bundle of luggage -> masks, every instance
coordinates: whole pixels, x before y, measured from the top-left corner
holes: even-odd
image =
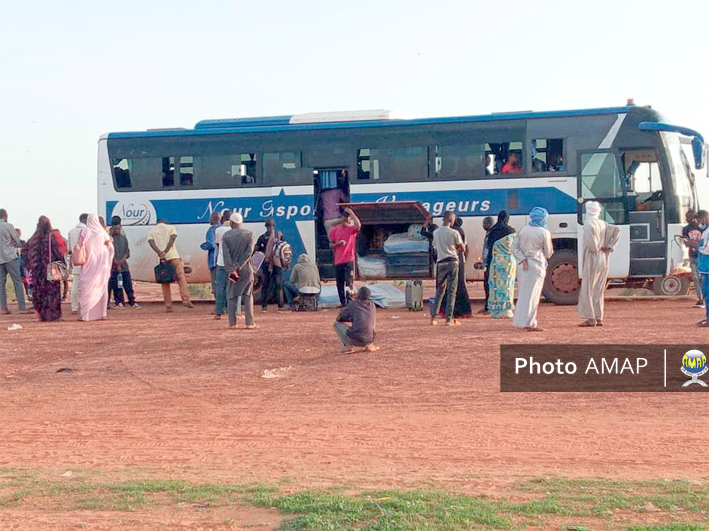
[[[386,229],[375,229],[369,240],[369,244],[366,249],[360,248],[357,257],[357,265],[359,277],[370,279],[395,278],[425,278],[430,276],[430,241],[421,233],[422,225],[410,224],[405,231],[391,232]]]

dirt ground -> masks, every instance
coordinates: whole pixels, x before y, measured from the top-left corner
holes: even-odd
[[[191,310],[179,305],[168,315],[161,304],[144,302],[141,310],[111,310],[108,321],[81,323],[64,306],[64,321],[44,324],[31,315],[0,316],[0,402],[2,406],[0,468],[146,470],[201,481],[260,482],[274,484],[287,478],[295,485],[312,487],[348,484],[381,488],[440,483],[471,493],[493,492],[500,485],[520,477],[557,475],[575,477],[706,479],[708,475],[703,451],[709,432],[708,394],[503,394],[499,392],[499,345],[503,343],[708,343],[709,335],[694,326],[702,315],[689,300],[608,301],[605,328],[580,329],[575,308],[542,304],[539,320],[547,332],[534,335],[513,329],[509,321],[477,316],[459,328],[429,327],[425,314],[399,310],[378,311],[378,352],[341,355],[332,326],[336,310],[285,314],[257,313],[258,330],[228,330],[226,321],[215,321],[206,302]],[[140,288],[141,301],[155,297],[159,290]],[[275,369],[276,378],[264,378],[265,371]],[[22,330],[7,331],[13,322],[22,325]]]

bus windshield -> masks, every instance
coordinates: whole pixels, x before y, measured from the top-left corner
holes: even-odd
[[[660,132],[666,151],[671,171],[675,191],[680,201],[681,207],[686,208],[693,208],[693,182],[694,176],[691,170],[685,154],[684,155],[678,133],[669,132]]]

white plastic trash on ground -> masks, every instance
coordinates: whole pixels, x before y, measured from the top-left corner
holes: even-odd
[[[22,329],[22,326],[18,324],[13,324],[7,328],[8,331],[13,331]]]

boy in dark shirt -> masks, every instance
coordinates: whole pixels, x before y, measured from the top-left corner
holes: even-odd
[[[361,287],[357,294],[357,298],[353,300],[342,309],[336,320],[334,326],[339,337],[343,344],[343,353],[354,353],[358,347],[363,347],[367,351],[372,352],[380,349],[374,345],[376,320],[376,309],[374,304],[370,299],[371,294],[369,288]],[[348,326],[349,321],[352,325]]]

